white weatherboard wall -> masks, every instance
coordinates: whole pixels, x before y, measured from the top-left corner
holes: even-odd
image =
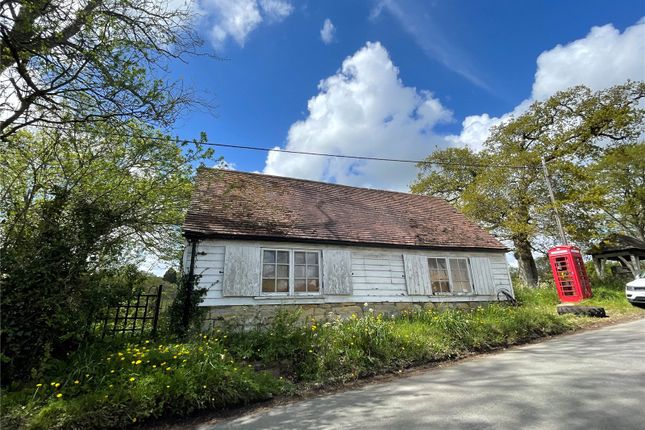
[[[496,292],[503,288],[513,293],[504,252],[422,250],[278,242],[264,241],[214,240],[198,241],[195,263],[195,273],[198,277],[198,286],[208,290],[202,305],[209,306],[270,304],[296,304],[366,302],[461,302],[497,300]],[[323,277],[322,281],[323,291],[320,296],[273,296],[260,294],[260,262],[257,258],[263,248],[292,250],[314,250],[322,252]],[[475,289],[474,294],[434,295],[424,293],[431,291],[424,278],[423,263],[427,257],[469,258],[471,278]],[[224,295],[224,283],[230,276],[225,275],[225,268],[245,266],[225,261],[229,257],[246,255],[252,255],[254,269],[248,275],[257,278],[255,293],[245,297]],[[342,267],[342,255],[347,257],[351,269],[350,284],[344,292],[337,284],[333,287],[339,293],[330,295],[325,289],[325,255],[334,256],[337,267]],[[410,264],[414,265],[417,280],[409,286],[406,277],[406,261],[410,272]],[[183,266],[188,270],[190,259],[190,246],[186,246]],[[245,247],[246,251],[240,255],[239,246]],[[248,276],[244,276],[244,282],[248,289]]]

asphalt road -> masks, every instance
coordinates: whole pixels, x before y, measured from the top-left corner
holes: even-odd
[[[452,366],[434,369],[415,375],[380,384],[367,385],[359,389],[310,399],[254,413],[200,429],[507,429],[645,429],[645,319],[559,338],[461,362]]]

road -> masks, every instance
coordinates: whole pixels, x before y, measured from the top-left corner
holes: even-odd
[[[323,396],[276,407],[212,425],[198,427],[207,430],[231,429],[517,429],[645,429],[645,320],[637,321],[562,337],[464,361],[448,367],[432,369],[413,376],[400,378],[386,383],[366,385],[359,389]]]

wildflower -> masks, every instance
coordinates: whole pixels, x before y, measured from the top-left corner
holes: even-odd
[[[312,325],[311,330],[314,331],[318,328],[317,327],[316,325]]]
[[[109,372],[111,373],[115,373],[115,370],[113,369]]]
[[[51,382],[50,384],[51,386],[55,386],[56,382]]]
[[[43,384],[39,383],[40,384],[36,384],[37,389],[38,388],[42,387]]]
[[[81,383],[80,382],[79,380],[75,380],[74,383],[75,384],[77,385]]]
[[[104,398],[107,399],[108,399],[108,395],[105,395]]]
[[[61,384],[59,383],[55,383],[54,386],[55,388],[59,388]]]
[[[148,340],[146,340],[145,343],[147,344],[151,341]]]
[[[63,394],[61,393],[59,393],[55,396],[58,398],[62,398],[63,396]]]
[[[113,388],[113,384],[111,384],[110,383],[109,388]]]
[[[154,365],[153,364],[152,368],[156,368],[158,366]]]
[[[129,380],[131,382],[133,382],[137,379],[134,377],[130,377]]]
[[[167,368],[164,370],[169,371],[171,370],[171,367],[165,367]]]
[[[166,388],[170,388],[170,385],[167,385]]]
[[[136,365],[140,365],[142,362],[142,360],[137,360],[137,361],[133,363]]]
[[[203,385],[203,388],[205,389],[208,387],[205,385]]]

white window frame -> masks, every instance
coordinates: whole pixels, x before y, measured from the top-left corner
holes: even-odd
[[[320,250],[312,249],[298,249],[276,248],[261,248],[261,263],[259,284],[260,286],[260,296],[287,297],[302,297],[321,296],[323,287],[322,272],[322,253]],[[289,252],[289,292],[266,292],[262,291],[263,270],[264,262],[264,251],[284,251]],[[318,256],[318,279],[319,285],[318,292],[295,292],[295,252],[303,252],[316,253]]]
[[[439,296],[456,295],[474,295],[475,291],[470,260],[469,258],[465,257],[440,257],[428,256],[427,260],[432,259],[444,259],[446,264],[449,286],[449,292],[436,292],[432,291],[432,277],[430,269],[428,263],[428,273],[430,280],[430,289],[433,295]],[[453,288],[454,286],[450,261],[451,259],[460,260],[465,260],[467,268],[467,273],[471,291],[466,293],[462,292],[454,292]]]

